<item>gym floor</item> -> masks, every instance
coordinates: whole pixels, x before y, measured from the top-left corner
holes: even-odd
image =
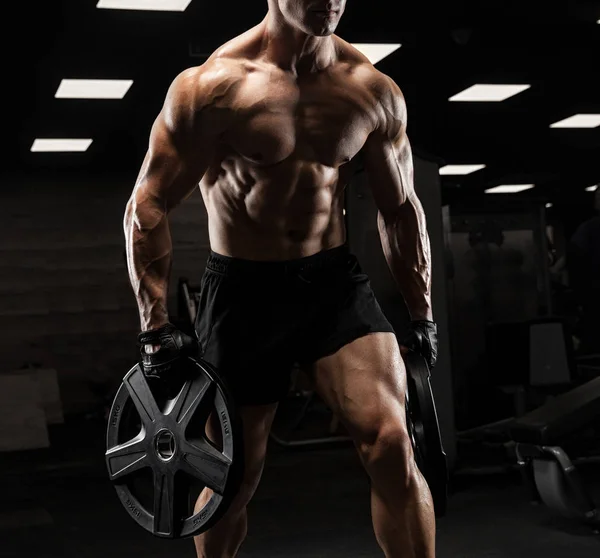
[[[91,425],[84,432],[62,433],[50,452],[32,452],[10,455],[0,463],[0,534],[2,558],[96,558],[136,556],[153,557],[195,557],[190,540],[167,541],[154,538],[134,524],[120,505],[103,469],[103,438],[101,428]],[[276,446],[271,449],[262,483],[250,508],[249,535],[239,555],[243,558],[350,558],[382,556],[372,533],[369,512],[369,486],[353,449],[346,447],[286,452]],[[517,476],[509,474],[461,475],[455,478],[447,516],[438,521],[437,557],[442,558],[559,558],[591,558],[600,554],[600,535],[557,518],[543,507],[530,504]],[[597,465],[586,475],[596,493],[600,491],[600,477]]]

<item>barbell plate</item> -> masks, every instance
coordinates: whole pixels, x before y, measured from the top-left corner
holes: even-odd
[[[133,519],[146,530],[159,537],[178,538],[197,535],[211,527],[225,512],[240,486],[243,467],[242,441],[239,420],[235,414],[231,398],[215,370],[208,363],[187,357],[184,362],[186,369],[181,387],[172,398],[165,398],[159,386],[154,386],[146,378],[140,364],[136,365],[126,374],[113,402],[108,423],[106,460],[109,476],[123,505]],[[204,432],[211,413],[217,418],[221,433],[221,447],[216,447],[207,437]],[[212,490],[212,496],[201,509],[194,513],[195,497],[191,488]],[[193,430],[193,438],[187,435]]]

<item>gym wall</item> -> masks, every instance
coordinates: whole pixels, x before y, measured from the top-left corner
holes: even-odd
[[[122,222],[125,205],[133,186],[134,177],[77,178],[71,177],[28,179],[16,176],[3,180],[3,217],[0,221],[0,315],[3,325],[0,341],[0,374],[9,373],[30,363],[57,370],[64,414],[88,412],[102,403],[102,393],[116,385],[137,359],[136,336],[139,330],[138,312],[126,271]],[[198,192],[172,214],[171,223],[175,253],[170,294],[170,308],[176,311],[176,289],[178,276],[188,276],[191,282],[199,281],[208,251],[206,214],[201,196]]]

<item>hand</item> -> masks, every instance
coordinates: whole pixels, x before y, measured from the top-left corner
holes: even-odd
[[[198,348],[196,340],[179,330],[173,324],[168,323],[160,327],[140,333],[137,339],[142,346],[140,350],[143,369],[147,377],[165,379],[165,376],[169,376],[173,369],[178,367],[182,357],[186,355],[196,356]]]
[[[437,330],[437,326],[435,322],[427,320],[413,320],[410,324],[404,337],[400,344],[401,354],[405,354],[411,350],[423,356],[427,362],[430,370],[436,365],[438,349]]]

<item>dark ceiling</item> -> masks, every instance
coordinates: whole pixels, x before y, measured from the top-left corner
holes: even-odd
[[[465,177],[444,177],[445,191],[472,193],[498,183],[533,182],[542,196],[580,192],[587,186],[600,182],[600,129],[550,129],[549,124],[578,112],[600,113],[600,24],[600,0],[540,2],[516,1],[445,2],[441,12],[433,3],[420,1],[349,0],[337,34],[351,42],[400,42],[403,47],[377,65],[403,88],[409,108],[409,134],[414,147],[451,163],[483,163],[488,168]],[[173,77],[184,68],[202,63],[202,57],[190,57],[190,42],[200,52],[209,53],[225,41],[261,20],[266,10],[267,0],[194,0],[184,13],[101,10],[95,7],[97,0],[59,0],[51,2],[21,3],[14,21],[26,22],[18,42],[7,45],[5,71],[17,76],[19,85],[5,105],[6,144],[3,171],[58,172],[70,171],[136,173],[145,150],[149,129]],[[113,78],[134,79],[133,85],[123,100],[82,100],[54,99],[54,94],[62,78]],[[450,103],[447,98],[475,83],[531,83],[530,89],[501,103]],[[87,152],[74,154],[31,153],[29,149],[35,137],[89,137],[95,140]]]

